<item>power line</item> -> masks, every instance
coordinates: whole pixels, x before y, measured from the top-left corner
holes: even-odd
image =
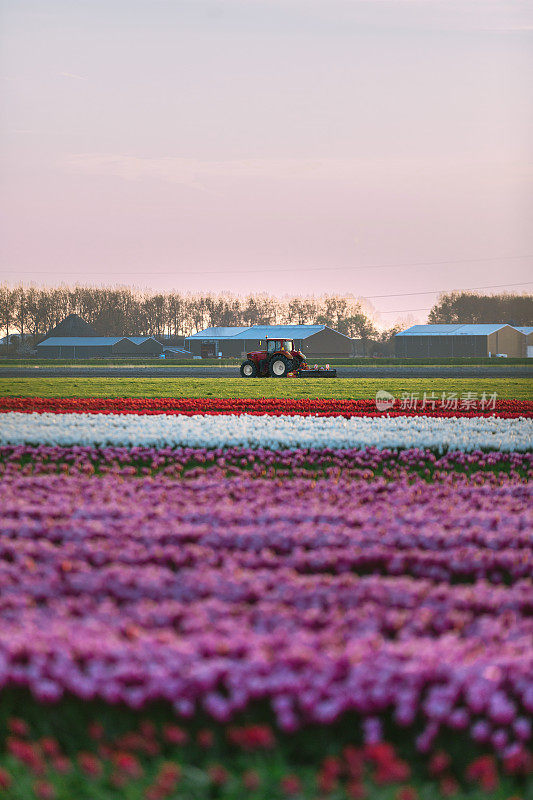
[[[527,255],[516,255],[467,259],[442,260],[437,261],[402,262],[383,264],[371,264],[355,266],[332,266],[295,268],[291,267],[259,268],[248,269],[198,270],[192,270],[178,271],[174,270],[156,271],[150,270],[150,275],[155,276],[170,275],[176,277],[187,275],[213,275],[271,273],[283,272],[300,273],[319,271],[353,271],[394,268],[405,268],[423,266],[433,266],[515,260],[525,260],[533,258],[532,254]],[[49,274],[49,270],[8,270],[5,272],[26,275],[42,275]],[[137,278],[141,276],[130,273],[132,278]]]
[[[523,282],[493,285],[488,285],[464,288],[460,289],[447,289],[429,290],[418,292],[385,294],[379,295],[360,295],[361,299],[384,299],[394,297],[408,297],[432,294],[447,293],[455,291],[463,292],[470,291],[474,291],[482,289],[503,288],[508,288],[520,286],[528,286],[533,284],[533,280],[529,282]],[[431,308],[399,310],[390,310],[380,311],[376,310],[376,313],[407,313],[425,311],[431,310]],[[516,256],[508,258],[528,258],[533,256]],[[451,262],[431,262],[434,263],[453,263]]]
[[[421,295],[442,292],[449,292],[455,290],[436,290],[429,292],[419,292],[400,294],[395,294],[375,296],[367,296],[362,299],[375,299],[382,298],[406,296]],[[432,307],[425,308],[396,310],[376,310],[376,314],[398,313],[396,314],[430,311]],[[502,288],[516,286],[522,286],[531,285],[533,282],[523,282],[525,283],[513,284],[497,285],[478,287],[472,287],[469,289],[462,289],[456,291],[470,291],[478,289],[493,288]]]
[[[472,291],[481,289],[498,288],[506,288],[520,286],[525,286],[533,284],[533,282],[521,282],[512,284],[490,285],[480,286],[461,289],[447,289],[431,290],[419,292],[403,293],[379,295],[370,295],[360,296],[364,299],[378,299],[394,297],[399,297],[420,295],[444,293],[444,292],[461,291],[459,292]]]
[[[382,295],[366,296],[361,299],[373,299],[393,297],[410,296],[429,294],[443,292],[449,292],[454,290],[432,290],[427,292],[419,292],[395,294]],[[525,283],[498,285],[471,287],[468,289],[455,290],[457,291],[470,291],[479,289],[496,288],[506,288],[516,286],[522,286],[531,285],[533,282],[523,282]],[[397,310],[384,310],[382,311],[376,310],[376,314],[397,313],[410,313],[426,311],[430,311],[431,307],[426,308]]]

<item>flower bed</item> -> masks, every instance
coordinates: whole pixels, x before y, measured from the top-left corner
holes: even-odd
[[[486,800],[496,790],[499,798],[510,798],[516,782],[506,778],[501,783],[498,766],[493,756],[484,755],[467,760],[458,774],[449,753],[442,749],[426,760],[424,781],[420,795],[412,782],[412,770],[403,753],[387,742],[359,746],[349,743],[334,752],[325,752],[312,743],[311,736],[299,743],[310,762],[295,775],[286,759],[287,742],[266,723],[252,723],[231,726],[225,730],[206,726],[191,730],[163,718],[154,723],[153,717],[121,718],[113,730],[88,716],[82,704],[71,704],[68,709],[72,714],[71,737],[39,735],[39,720],[29,725],[26,720],[13,716],[6,718],[10,771],[0,768],[0,787],[5,797],[69,800],[87,796],[109,800],[121,797],[161,800],[176,798],[200,798],[284,800],[288,798],[325,797],[347,800],[416,800],[436,797],[439,789],[444,797],[461,797],[457,774],[467,784],[470,800]],[[516,776],[527,773],[528,764],[515,755],[504,760],[505,773]],[[57,726],[58,714],[49,713],[53,724]],[[321,731],[315,729],[311,735],[320,737]]]
[[[3,797],[69,800],[85,797],[113,800],[120,797],[159,800],[178,798],[200,798],[282,800],[289,798],[319,797],[349,800],[419,800],[439,796],[461,798],[458,777],[469,787],[469,800],[486,800],[496,790],[499,798],[510,798],[517,781],[506,777],[500,782],[500,770],[494,757],[488,754],[464,760],[459,771],[446,750],[440,749],[424,761],[425,781],[415,780],[405,752],[385,742],[360,746],[349,741],[334,751],[320,747],[321,729],[313,729],[306,738],[299,741],[299,752],[306,755],[308,762],[295,773],[287,756],[287,738],[280,736],[267,722],[246,723],[223,728],[210,724],[186,727],[160,714],[130,716],[116,712],[112,727],[90,717],[86,705],[72,702],[58,710],[49,708],[48,717],[53,729],[61,728],[61,712],[70,715],[69,735],[51,736],[48,730],[43,736],[39,710],[33,703],[25,704],[32,721],[11,715],[5,717],[5,728],[8,733],[9,771],[0,767],[0,787]],[[515,753],[504,760],[504,773],[510,776],[527,775],[528,763]],[[13,697],[8,706],[16,706],[17,698]]]
[[[382,448],[430,448],[441,452],[448,449],[468,451],[487,449],[503,451],[528,451],[533,441],[533,419],[492,417],[442,418],[421,416],[373,417],[261,416],[247,415],[201,416],[112,414],[30,414],[10,412],[0,415],[0,444],[114,445],[119,446],[180,446],[218,448],[239,446],[244,447],[276,449],[285,448],[362,448],[372,446]]]
[[[476,800],[526,798],[533,764],[531,753],[533,698],[532,471],[533,404],[500,401],[492,411],[379,415],[373,401],[42,400],[1,400],[0,433],[0,786],[8,800],[83,798],[153,800],[176,797],[275,800],[285,798],[412,800],[460,795],[461,787],[477,787]]]
[[[135,414],[178,414],[183,416],[206,415],[226,415],[243,414],[252,415],[345,416],[384,416],[383,412],[377,411],[375,399],[351,400],[329,399],[243,398],[58,398],[19,397],[1,397],[0,402],[0,412],[48,413]],[[385,413],[390,416],[408,416],[471,417],[496,415],[507,418],[533,416],[533,401],[500,399],[493,401],[476,397],[471,399],[456,397],[456,409],[448,395],[447,400],[449,407],[444,407],[438,395],[433,400],[420,398],[413,408],[411,403],[400,409],[401,404],[397,399],[396,406]]]
[[[397,726],[413,729],[421,751],[429,750],[441,732],[451,728],[467,739],[486,742],[502,755],[522,742],[523,721],[533,710],[533,621],[531,617],[531,491],[526,484],[510,482],[500,487],[425,483],[295,482],[278,486],[267,480],[199,478],[186,483],[154,478],[126,482],[112,477],[6,477],[0,488],[3,519],[1,590],[3,619],[0,635],[4,686],[27,686],[41,702],[57,701],[66,692],[88,700],[98,698],[135,707],[162,698],[186,718],[202,709],[221,723],[267,699],[280,728],[291,732],[307,722],[330,724],[352,710],[369,723],[362,726],[368,742],[381,739],[381,719],[391,714]]]
[[[371,480],[378,475],[394,480],[418,474],[426,480],[434,481],[453,474],[470,475],[483,473],[476,478],[488,483],[491,476],[500,482],[504,476],[527,479],[533,475],[533,453],[475,451],[468,453],[461,451],[449,451],[439,456],[428,449],[414,448],[395,450],[373,448],[355,449],[301,449],[275,450],[242,448],[238,447],[220,449],[172,447],[159,448],[139,446],[133,447],[56,446],[0,445],[0,475],[20,472],[26,475],[39,474],[114,474],[126,477],[164,474],[168,477],[196,477],[204,473],[230,476],[246,472],[256,477],[283,478],[316,478],[321,476],[336,479],[342,474],[345,478]]]

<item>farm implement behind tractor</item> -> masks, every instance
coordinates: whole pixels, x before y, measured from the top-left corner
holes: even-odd
[[[240,371],[241,376],[246,378],[259,377],[287,377],[290,373],[299,378],[324,377],[336,377],[336,369],[322,368],[310,368],[303,353],[299,350],[295,349],[293,340],[287,339],[270,339],[266,338],[266,350],[254,351],[247,353],[247,359],[241,364]]]

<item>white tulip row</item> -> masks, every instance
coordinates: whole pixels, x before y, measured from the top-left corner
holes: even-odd
[[[369,446],[380,448],[396,448],[427,447],[443,451],[448,449],[467,451],[486,449],[505,451],[528,451],[533,447],[533,420],[525,418],[506,419],[497,417],[443,418],[421,416],[375,417],[354,417],[347,419],[340,417],[225,415],[213,416],[90,414],[31,414],[12,412],[0,414],[0,444],[15,444],[149,446],[180,446],[218,448],[227,446],[260,447],[271,449],[296,448],[361,448]]]

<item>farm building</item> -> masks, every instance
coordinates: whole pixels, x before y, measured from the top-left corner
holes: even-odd
[[[77,314],[71,313],[65,319],[60,322],[52,329],[47,332],[47,338],[52,337],[98,337],[98,333],[93,327]]]
[[[36,346],[38,356],[48,358],[94,358],[116,356],[130,356],[135,357],[161,355],[164,346],[152,336],[99,336],[92,326],[76,314],[71,314],[48,332],[47,337]]]
[[[533,358],[533,326],[516,326],[517,330],[524,334],[526,341],[526,351],[525,356]]]
[[[526,338],[524,333],[511,325],[500,323],[493,324],[445,324],[415,325],[395,335],[395,356],[400,357],[432,358],[451,357],[487,357],[499,355],[505,355],[509,357],[522,357],[526,355]]]
[[[162,354],[163,346],[152,337],[123,337],[75,336],[51,336],[37,345],[37,352],[39,356],[47,358],[66,358],[70,359],[118,356],[149,356]]]
[[[266,338],[293,339],[296,347],[309,357],[349,357],[355,354],[356,342],[349,337],[323,325],[254,325],[249,327],[215,327],[206,329],[186,338],[186,344],[192,354],[204,357],[241,357],[247,352],[264,348]]]

